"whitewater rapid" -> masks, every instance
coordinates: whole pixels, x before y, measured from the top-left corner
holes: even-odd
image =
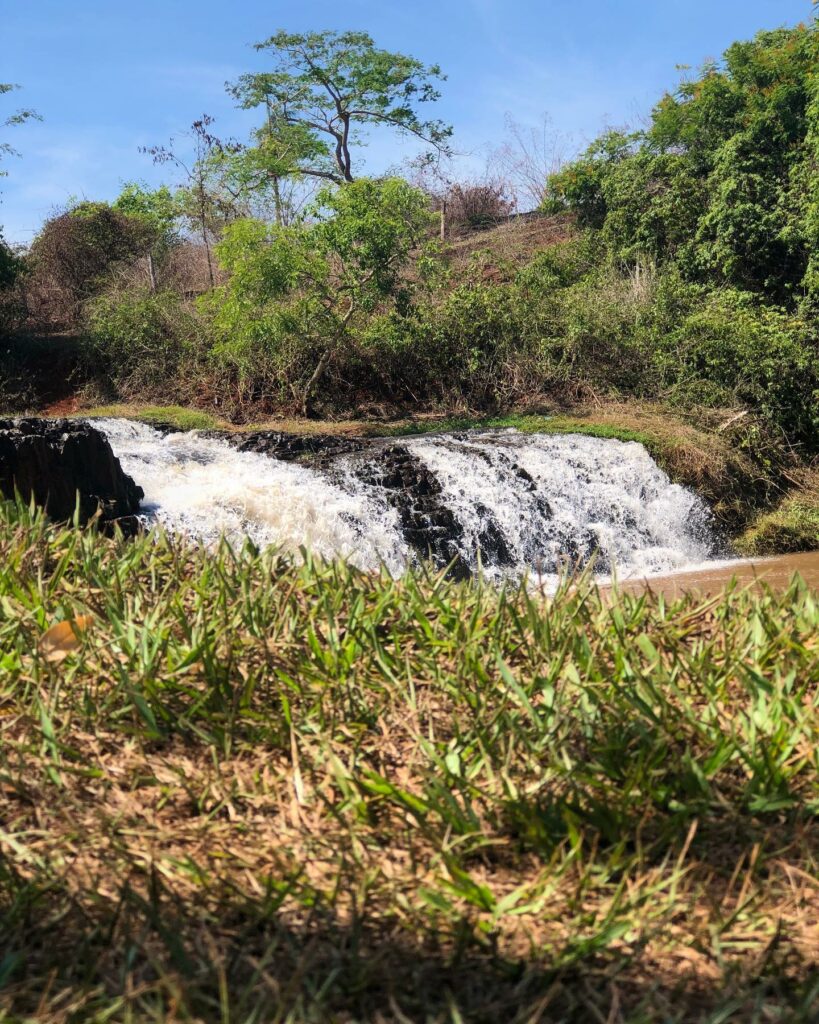
[[[226,439],[196,433],[164,433],[144,424],[120,419],[98,419],[92,423],[104,432],[123,468],[146,491],[142,511],[145,520],[211,545],[223,535],[236,542],[247,536],[258,546],[274,545],[296,553],[303,547],[324,558],[343,557],[364,570],[384,567],[395,576],[423,555],[416,534],[408,533],[404,496],[381,485],[385,446],[390,444],[432,481],[440,518],[450,525],[446,550],[474,572],[479,566],[488,577],[518,576],[553,577],[568,565],[583,567],[591,562],[598,573],[628,577],[668,573],[696,567],[719,554],[707,507],[693,492],[672,483],[640,444],[574,435],[526,435],[513,430],[425,436],[386,442],[371,441],[361,450],[341,455],[321,469],[233,447]],[[424,515],[411,508],[416,523]]]

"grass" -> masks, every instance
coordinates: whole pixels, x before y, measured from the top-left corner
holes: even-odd
[[[738,550],[749,555],[766,555],[770,554],[807,551],[819,549],[819,471],[815,470],[803,472],[794,490],[771,511],[760,516],[737,541]]]
[[[199,550],[154,534],[129,542],[57,526],[6,503],[0,511],[0,1013],[1,1021],[462,1022],[813,1021],[818,1008],[819,602],[797,581],[786,594],[728,592],[712,600],[602,595],[582,584],[548,599],[519,588],[503,592],[419,573],[396,581],[336,564],[293,564],[272,551]],[[45,633],[57,621],[83,624],[61,649]]]
[[[652,433],[610,423],[589,421],[579,416],[513,413],[504,416],[479,418],[451,417],[440,420],[417,421],[390,428],[384,432],[389,436],[410,436],[435,432],[463,431],[473,429],[492,429],[513,428],[525,433],[562,434],[571,433],[636,442],[653,447],[656,439]]]
[[[120,417],[139,420],[149,424],[168,425],[184,431],[225,428],[226,424],[215,416],[197,409],[178,406],[147,406],[128,404],[116,404],[104,406],[96,406],[84,409],[78,415],[85,417]]]

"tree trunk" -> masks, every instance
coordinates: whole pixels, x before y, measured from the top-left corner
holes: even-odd
[[[328,347],[321,356],[315,368],[302,393],[301,404],[301,414],[306,418],[314,418],[315,412],[312,401],[314,392],[324,373],[330,360],[332,353],[332,348]]]
[[[280,180],[278,175],[273,175],[272,180],[276,222],[279,227],[283,226],[284,221],[283,214],[283,207],[280,188]]]
[[[207,224],[207,217],[206,198],[204,186],[204,180],[200,177],[198,183],[198,192],[200,225],[203,242],[205,248],[209,280],[210,288],[213,289],[215,285],[210,245],[208,237]]]
[[[206,253],[207,264],[210,287],[212,290],[215,286],[215,282],[211,254],[210,245],[207,236],[206,229],[203,228],[203,240]]]
[[[447,202],[445,198],[442,201],[440,213],[440,238],[443,243],[446,237],[446,228]]]
[[[156,295],[157,289],[157,282],[154,261],[152,252],[147,254],[147,267],[151,293]]]

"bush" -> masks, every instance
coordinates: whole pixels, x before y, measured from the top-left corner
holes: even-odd
[[[751,407],[791,438],[816,448],[819,425],[819,343],[815,327],[795,315],[763,304],[747,293],[725,290],[703,294],[703,289],[694,289],[697,305],[674,327],[654,331],[654,360],[672,400],[716,406],[740,404]]]
[[[448,190],[444,198],[447,214],[446,218],[448,227],[478,229],[488,228],[508,218],[515,211],[515,200],[509,193],[505,183],[492,181],[456,184]]]
[[[325,189],[317,197],[313,221],[284,229],[249,219],[229,226],[216,249],[221,265],[231,275],[227,283],[204,302],[216,335],[215,358],[237,376],[242,389],[252,389],[250,397],[266,399],[290,392],[304,415],[312,414],[315,401],[333,392],[329,383],[362,354],[357,341],[372,317],[391,311],[406,313],[429,267],[436,262],[428,241],[430,218],[425,195],[399,179],[359,179],[335,190]],[[405,271],[415,251],[417,280],[411,283]]]
[[[153,243],[152,228],[141,219],[124,214],[105,203],[84,203],[48,221],[32,245],[29,260],[33,303],[41,318],[65,326],[71,326],[77,321],[83,303],[106,287],[113,269],[148,253]]]
[[[582,227],[597,229],[613,260],[633,264],[636,260],[677,261],[689,279],[756,291],[775,301],[796,303],[804,292],[814,293],[817,287],[815,252],[819,219],[815,168],[819,127],[819,93],[816,70],[819,65],[819,31],[815,22],[758,34],[753,41],[732,44],[721,63],[709,62],[695,79],[683,81],[675,93],[664,96],[654,109],[648,129],[629,134],[609,130],[579,158],[549,179],[546,208],[572,210]]]
[[[101,375],[113,385],[116,392],[124,397],[179,397],[179,390],[190,393],[193,386],[193,371],[206,355],[203,322],[174,292],[164,291],[154,294],[144,292],[110,293],[93,300],[86,308],[86,326],[84,340],[84,360],[87,370],[95,376]]]

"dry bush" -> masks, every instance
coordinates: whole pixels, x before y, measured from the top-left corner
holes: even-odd
[[[449,187],[439,201],[439,208],[443,204],[448,229],[457,231],[483,229],[491,227],[508,219],[516,209],[515,201],[507,185],[502,179],[487,179],[480,181],[457,183]]]
[[[100,290],[114,269],[147,254],[152,241],[151,231],[143,222],[123,214],[102,203],[85,203],[49,219],[32,245],[28,260],[29,271],[26,292],[27,302],[32,319],[45,326],[66,328],[76,325],[83,302]]]
[[[160,275],[161,284],[188,298],[203,294],[210,289],[210,283],[207,254],[203,244],[189,240],[183,240],[169,251]],[[213,270],[216,284],[222,284],[227,278],[227,274],[214,264]]]

